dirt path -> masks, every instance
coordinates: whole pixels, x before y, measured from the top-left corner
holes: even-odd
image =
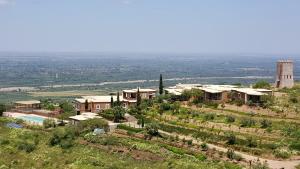
[[[275,169],[295,169],[296,166],[300,164],[300,159],[294,160],[274,160],[266,159],[251,155],[242,152],[236,151],[235,152],[235,153],[240,155],[247,161],[256,161],[258,160],[262,162],[266,162],[269,166],[270,168]],[[193,144],[201,145],[203,142],[200,141],[191,136],[187,136],[173,133],[166,132],[162,130],[159,130],[159,132],[168,135],[170,135],[174,137],[178,136],[181,139],[189,140],[193,140]],[[228,149],[223,147],[212,144],[207,144],[209,148],[213,149],[213,148],[219,151],[227,153]],[[140,125],[137,125],[137,121],[134,120],[130,122],[126,124],[126,125],[137,128],[140,128]]]
[[[300,164],[300,159],[298,160],[281,160],[283,161],[277,160],[271,160],[258,157],[241,152],[235,151],[235,153],[240,155],[247,161],[257,161],[259,158],[259,161],[263,162],[267,162],[270,168],[275,169],[293,169],[298,165]],[[166,132],[161,130],[159,132],[164,133],[162,134],[170,135],[175,137],[177,136],[181,139],[189,140],[193,140],[193,144],[201,145],[203,142],[199,141],[194,138],[190,136],[180,135],[172,133]],[[225,153],[229,150],[226,148],[222,147],[211,144],[207,144],[209,148],[213,149],[213,148],[217,150],[218,151],[225,152]]]

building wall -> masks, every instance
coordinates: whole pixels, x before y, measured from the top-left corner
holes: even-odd
[[[152,99],[150,98],[155,97],[155,92],[140,92],[140,95],[142,99]],[[125,99],[132,100],[136,100],[137,98],[137,93],[129,93],[123,92],[123,98]]]
[[[39,104],[20,104],[16,103],[14,107],[17,109],[40,109],[41,107],[41,105]]]
[[[78,102],[75,104],[77,111],[84,112],[88,111],[96,113],[102,110],[108,109],[111,108],[111,103],[109,102],[92,102],[88,104],[88,110],[85,109],[85,103],[78,103]]]

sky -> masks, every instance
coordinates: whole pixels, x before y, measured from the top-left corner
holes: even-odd
[[[0,0],[0,51],[27,52],[136,52],[157,53],[161,52],[176,53],[267,53],[271,54],[290,53],[300,53],[300,0],[295,0]]]

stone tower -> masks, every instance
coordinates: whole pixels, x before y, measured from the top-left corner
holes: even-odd
[[[284,88],[284,87],[288,88],[292,88],[294,86],[293,67],[293,61],[291,60],[279,60],[277,63],[277,71],[275,84],[276,88]]]

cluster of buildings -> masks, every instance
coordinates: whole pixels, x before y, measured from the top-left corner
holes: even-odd
[[[177,84],[177,85],[165,89],[165,93],[177,95],[181,95],[184,91],[194,89],[200,89],[203,93],[203,101],[206,101],[220,103],[224,103],[233,100],[239,100],[245,103],[260,103],[263,95],[273,95],[272,90],[266,89],[260,89],[248,88],[232,85],[213,85],[191,84]],[[124,108],[128,108],[133,105],[135,105],[137,101],[138,93],[139,92],[141,99],[153,99],[156,95],[156,90],[152,89],[147,89],[135,88],[137,89],[123,90],[118,99],[117,96],[105,95],[107,96],[83,96],[74,100],[74,105],[78,115],[70,117],[71,123],[75,124],[79,121],[96,118],[101,118],[97,113],[103,110],[108,109],[112,107],[112,101],[116,101],[119,100],[121,104]],[[277,71],[275,83],[275,88],[289,88],[293,87],[294,83],[293,68],[293,61],[289,60],[281,60],[277,62]],[[12,110],[15,112],[27,114],[34,114],[35,116],[39,115],[43,117],[53,117],[59,114],[59,111],[49,111],[41,109],[41,101],[32,100],[30,101],[23,101],[15,102],[15,108]],[[34,119],[32,116],[28,119]]]
[[[203,93],[203,99],[204,101],[208,101],[220,103],[229,101],[230,100],[240,100],[244,103],[248,103],[250,101],[254,103],[259,103],[261,100],[261,96],[266,95],[273,95],[272,90],[264,89],[244,88],[238,87],[240,86],[228,85],[211,85],[191,84],[178,84],[178,85],[165,89],[166,92],[172,94],[177,95],[181,95],[185,90],[198,89],[202,91]]]
[[[103,110],[111,108],[111,100],[116,101],[117,101],[117,96],[112,96],[109,95],[105,96],[83,96],[80,98],[75,99],[75,107],[77,112],[93,112],[95,113],[100,111]],[[141,97],[141,99],[150,99],[154,98],[156,94],[156,90],[152,89],[144,89],[138,88],[140,89],[123,90],[121,95],[119,98],[119,100],[124,108],[127,108],[137,103],[137,96],[138,90]]]

